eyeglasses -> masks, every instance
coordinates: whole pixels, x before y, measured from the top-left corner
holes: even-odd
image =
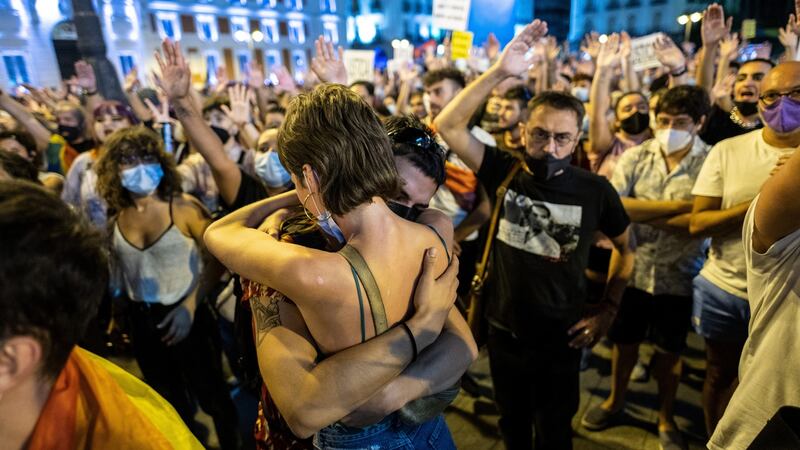
[[[123,165],[134,165],[138,163],[149,164],[158,162],[158,159],[156,155],[148,154],[146,155],[123,155],[120,159],[120,163]]]
[[[553,139],[558,147],[565,147],[574,141],[576,138],[569,133],[550,133],[541,129],[537,128],[527,133],[535,145],[545,145],[549,144],[550,140]]]
[[[397,143],[413,145],[426,148],[436,143],[428,134],[421,130],[414,128],[404,128],[399,131],[389,134],[390,139],[394,142]]]
[[[794,100],[800,101],[800,86],[792,89],[788,91],[780,92],[774,91],[765,93],[758,98],[767,105],[770,105],[776,102],[781,97],[787,96]]]

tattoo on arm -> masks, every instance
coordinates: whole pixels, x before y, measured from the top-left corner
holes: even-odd
[[[269,296],[254,296],[250,299],[251,309],[256,326],[257,345],[260,345],[264,338],[270,330],[281,325],[279,305],[283,297],[278,293],[274,293]]]

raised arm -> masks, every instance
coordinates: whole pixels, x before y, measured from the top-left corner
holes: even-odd
[[[687,84],[689,79],[687,65],[685,56],[680,48],[666,35],[662,35],[655,41],[654,46],[657,58],[669,71],[669,88]]]
[[[85,109],[87,113],[87,123],[92,124],[95,119],[93,116],[94,110],[105,100],[98,91],[94,69],[87,61],[79,60],[74,65],[76,75],[75,82],[79,87],[83,89],[85,101]]]
[[[415,315],[406,322],[411,336],[400,325],[364,343],[339,352],[316,364],[318,354],[296,308],[286,303],[273,304],[268,308],[262,303],[253,303],[254,321],[261,373],[275,402],[293,433],[302,438],[308,437],[324,427],[342,419],[366,402],[404,371],[416,373],[414,367],[430,360],[430,351],[441,357],[441,337],[436,339],[446,319],[450,318],[457,285],[458,264],[453,264],[437,281],[433,277],[435,262],[441,252],[428,252],[424,262],[422,275],[415,291]],[[416,363],[406,369],[414,358],[414,346],[411,342],[412,337],[420,354]],[[399,392],[400,396],[409,396],[412,392]],[[270,299],[250,300],[264,303]],[[453,345],[446,343],[451,350]]]
[[[641,83],[638,75],[634,69],[631,60],[631,39],[627,32],[623,31],[620,35],[621,66],[622,70],[623,81],[626,85],[626,91],[641,91]]]
[[[228,88],[228,95],[231,106],[221,105],[222,110],[231,120],[238,127],[241,138],[245,147],[251,149],[256,149],[259,136],[259,132],[252,123],[251,104],[255,102],[254,93],[245,86],[240,84]]]
[[[721,40],[727,36],[730,31],[732,23],[732,17],[729,17],[726,23],[723,8],[718,4],[714,3],[709,5],[703,16],[701,27],[702,51],[699,67],[697,73],[697,84],[711,94],[715,79],[714,74],[715,67],[714,62],[717,56]]]
[[[10,97],[7,93],[0,89],[0,108],[6,111],[24,128],[33,136],[36,142],[37,148],[41,153],[48,148],[50,138],[52,134],[46,127],[39,122],[27,108]]]
[[[220,195],[226,204],[234,204],[241,182],[241,172],[236,163],[229,158],[224,150],[223,144],[205,121],[191,93],[190,82],[191,76],[188,64],[181,52],[180,45],[165,39],[162,44],[163,58],[157,51],[155,55],[161,71],[161,85],[172,104],[178,119],[182,124],[185,132],[191,144],[203,157],[211,169],[212,175],[220,191]]]
[[[484,145],[472,136],[467,126],[472,115],[479,108],[494,86],[510,76],[518,76],[528,69],[530,63],[525,57],[527,53],[539,39],[547,33],[547,24],[536,19],[522,30],[517,36],[512,39],[503,51],[497,62],[488,70],[464,89],[444,108],[434,121],[434,127],[453,151],[474,171],[478,171],[482,162],[485,150]]]
[[[587,153],[598,154],[607,152],[611,147],[613,140],[613,135],[607,117],[607,113],[610,107],[610,88],[615,69],[620,66],[622,55],[620,45],[620,36],[615,33],[608,37],[607,41],[601,45],[596,61],[596,72],[591,86],[590,99],[591,106],[589,117],[589,143]]]
[[[335,51],[332,43],[326,42],[321,35],[315,42],[316,54],[312,59],[311,68],[320,80],[324,83],[334,83],[347,85],[347,73],[343,61],[344,50],[340,45]]]
[[[754,213],[753,248],[757,251],[762,253],[767,251],[774,243],[800,228],[800,180],[797,176],[800,171],[800,153],[796,149],[785,165],[766,181],[761,189]]]
[[[140,86],[140,81],[138,78],[138,71],[136,67],[133,67],[124,79],[123,88],[129,103],[134,113],[140,121],[145,122],[152,120],[153,116],[149,107],[142,101],[137,92]]]

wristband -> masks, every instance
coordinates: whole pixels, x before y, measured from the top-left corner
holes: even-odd
[[[98,92],[96,88],[95,90],[91,91],[87,90],[83,90],[85,91],[83,92],[85,96],[92,96],[97,94]]]
[[[682,68],[677,71],[671,72],[669,73],[674,77],[682,76],[688,72],[688,66],[686,65],[685,64]]]
[[[415,338],[413,334],[405,322],[400,322],[399,324],[402,329],[407,333],[411,342],[413,351],[413,356],[411,362],[412,363],[416,361],[418,356],[418,349],[417,344]]]

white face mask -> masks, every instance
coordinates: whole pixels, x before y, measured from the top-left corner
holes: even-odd
[[[668,155],[670,155],[686,148],[692,141],[694,136],[691,132],[669,128],[667,129],[660,129],[655,131],[654,136],[663,151]]]
[[[590,93],[588,88],[584,87],[571,87],[571,94],[579,100],[584,103],[588,102]]]

